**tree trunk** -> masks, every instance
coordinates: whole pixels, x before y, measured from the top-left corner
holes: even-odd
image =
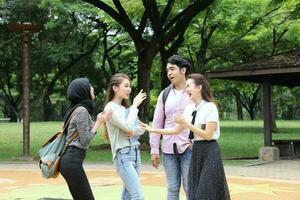
[[[18,110],[17,106],[15,105],[10,105],[12,104],[8,105],[7,102],[5,106],[4,107],[4,111],[3,109],[4,115],[5,117],[10,118],[10,122],[17,122],[18,120],[18,116],[16,112],[16,110]]]
[[[276,105],[275,107],[274,103],[271,102],[271,109],[272,107],[271,112],[271,117],[272,117],[271,119],[272,133],[277,133],[278,131],[278,130],[276,122],[276,109],[275,111]]]
[[[203,47],[201,47],[197,53],[196,55],[197,61],[196,61],[197,63],[197,67],[196,65],[195,69],[194,73],[199,73],[203,74],[206,63],[206,49]]]
[[[240,99],[238,95],[240,94],[238,92],[236,96],[235,94],[236,99],[237,113],[237,119],[239,120],[243,120],[243,114],[242,105],[240,101]]]
[[[239,120],[243,120],[243,109],[242,111],[243,106],[241,100],[241,96],[239,91],[235,89],[232,93],[235,97],[237,109],[237,119]]]
[[[171,56],[169,52],[168,54],[168,51],[167,51],[163,49],[163,50],[160,51],[161,61],[162,65],[161,66],[161,90],[162,90],[167,87],[167,86],[171,84],[170,83],[169,79],[167,78],[166,67],[167,63],[167,59]]]
[[[253,105],[249,105],[249,111],[250,119],[253,120],[255,119],[254,106]]]
[[[154,50],[150,48],[148,48],[148,51],[144,51],[140,53],[139,52],[138,59],[138,90],[137,92],[142,89],[143,89],[143,91],[147,93],[147,97],[144,101],[139,107],[139,112],[140,120],[146,123],[150,122],[149,121],[148,113],[150,104],[150,76],[151,68],[154,58],[156,54]],[[149,144],[149,136],[148,134],[144,134],[140,139],[141,143],[144,143]],[[153,50],[149,52],[149,49]]]
[[[138,79],[138,92],[141,88],[142,89],[147,93],[147,97],[144,101],[140,106],[139,108],[140,112],[139,111],[140,119],[140,120],[146,123],[149,123],[148,113],[149,109],[150,97],[150,86],[149,88],[150,82],[150,67],[152,63],[146,64],[148,63],[139,62]],[[140,141],[143,144],[149,144],[149,134],[145,134],[141,136]]]
[[[43,112],[44,110],[43,117],[44,121],[51,121],[52,119],[52,113],[53,109],[52,111],[53,108],[51,100],[49,95],[47,94],[46,93],[43,99]]]
[[[145,122],[148,123],[148,110],[150,99],[150,72],[151,68],[149,66],[153,65],[151,60],[147,60],[139,57],[138,64],[138,90],[137,92],[142,89],[143,89],[143,91],[147,93],[147,97],[144,101],[140,106],[140,119]]]

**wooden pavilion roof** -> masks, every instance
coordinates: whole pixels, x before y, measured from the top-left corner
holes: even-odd
[[[208,78],[215,79],[220,79],[241,81],[258,83],[262,83],[266,81],[269,81],[271,85],[275,85],[286,86],[291,87],[300,86],[300,50],[296,50],[298,51],[293,51],[257,60],[253,62],[235,65],[231,66],[232,67],[226,69],[209,71],[207,74]]]

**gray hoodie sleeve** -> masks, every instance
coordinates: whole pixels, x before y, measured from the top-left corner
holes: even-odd
[[[82,147],[87,148],[95,135],[91,130],[92,128],[92,124],[91,117],[87,110],[83,107],[79,107],[77,112],[74,117],[77,131],[79,136],[78,141]]]

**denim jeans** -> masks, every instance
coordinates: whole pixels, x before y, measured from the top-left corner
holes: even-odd
[[[181,184],[181,178],[183,181],[183,187],[185,191],[186,197],[187,200],[188,200],[188,175],[190,163],[192,152],[188,147],[183,154],[178,154],[178,152],[176,146],[174,148],[174,154],[169,154],[163,153],[163,160],[164,168],[166,175],[168,187],[167,198],[167,200],[179,200],[179,196]]]
[[[141,168],[141,162],[140,151],[138,146],[133,146],[129,147],[125,147],[121,149],[118,150],[116,156],[114,160],[114,164],[117,170],[117,172],[121,178],[123,182],[123,190],[121,199],[124,200],[143,200],[144,198],[140,181],[139,177]]]

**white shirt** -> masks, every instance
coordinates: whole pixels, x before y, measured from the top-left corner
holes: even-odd
[[[201,128],[203,124],[204,125],[210,122],[216,122],[217,124],[216,130],[214,131],[212,139],[217,140],[220,136],[220,127],[218,110],[216,105],[212,102],[208,102],[204,100],[203,99],[197,107],[196,109],[195,104],[189,104],[185,109],[183,115],[186,121],[191,122],[192,120],[192,112],[196,110],[197,112],[194,125],[199,128]],[[194,133],[194,141],[201,140],[205,140],[205,139]]]

